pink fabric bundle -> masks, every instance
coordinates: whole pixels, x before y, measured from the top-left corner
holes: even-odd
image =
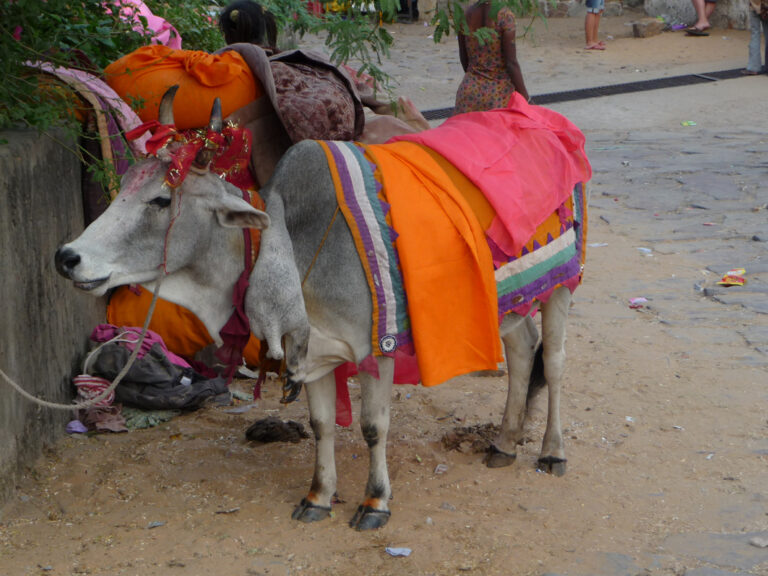
[[[575,125],[559,113],[543,107],[529,104],[519,93],[514,93],[507,107],[484,112],[472,112],[451,117],[439,127],[419,133],[395,137],[389,141],[405,140],[417,142],[435,150],[455,166],[481,190],[498,214],[486,233],[509,257],[518,254],[540,225],[573,193],[574,186],[580,182],[586,183],[591,177],[591,168],[584,149],[585,137]]]
[[[182,40],[180,35],[173,25],[159,16],[155,16],[142,0],[115,0],[114,5],[118,7],[120,16],[125,20],[131,20],[135,23],[133,29],[140,32],[145,30],[140,17],[146,18],[147,28],[153,32],[151,39],[152,44],[162,44],[174,49],[181,49]]]

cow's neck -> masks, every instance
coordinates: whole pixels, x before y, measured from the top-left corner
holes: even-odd
[[[234,286],[243,270],[244,262],[243,253],[244,249],[243,234],[239,229],[220,228],[212,238],[208,250],[186,266],[166,276],[163,280],[160,293],[162,298],[186,308],[195,314],[204,325],[217,346],[222,344],[219,332],[228,320],[232,312],[232,296]],[[155,283],[144,286],[153,291]]]

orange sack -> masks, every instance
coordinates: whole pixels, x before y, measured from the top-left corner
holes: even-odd
[[[224,117],[253,101],[261,95],[261,89],[243,58],[235,50],[216,55],[201,51],[175,50],[163,45],[152,45],[139,48],[114,62],[105,69],[105,80],[135,111],[144,122],[157,119],[159,104],[168,87],[178,84],[179,89],[175,98],[173,111],[176,128],[182,130],[206,126],[209,122],[212,103],[217,96],[221,99]]]
[[[182,357],[192,360],[198,351],[213,343],[212,339],[203,324],[192,312],[181,306],[159,299],[156,306],[149,328],[160,335],[169,350]],[[109,301],[107,309],[107,322],[117,326],[142,326],[144,322],[152,300],[152,293],[142,288],[135,291],[127,286],[121,286],[115,290]],[[252,335],[243,353],[247,366],[258,366],[260,346],[259,340]]]

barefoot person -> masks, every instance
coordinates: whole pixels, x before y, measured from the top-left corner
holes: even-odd
[[[601,18],[605,5],[605,0],[586,0],[585,33],[585,50],[605,50],[605,42],[598,40],[598,31]]]
[[[457,92],[455,103],[455,113],[489,110],[506,106],[515,90],[529,100],[521,69],[516,57],[515,34],[515,16],[506,6],[500,9],[493,20],[490,16],[490,2],[482,0],[466,8],[465,17],[469,30],[468,34],[458,34],[460,60],[465,73]],[[472,34],[484,26],[495,29],[496,35],[491,41],[481,44]]]

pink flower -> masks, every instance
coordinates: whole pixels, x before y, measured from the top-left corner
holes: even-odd
[[[22,30],[23,30],[22,26],[18,25],[17,25],[14,29],[12,36],[16,41],[20,41],[21,37]]]

